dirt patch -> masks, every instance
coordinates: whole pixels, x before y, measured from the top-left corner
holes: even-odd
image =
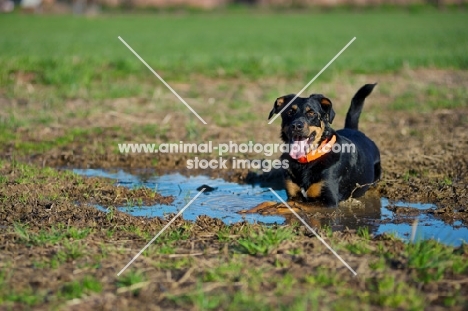
[[[197,87],[201,100],[193,101],[193,106],[210,124],[204,127],[169,95],[160,97],[112,100],[95,103],[78,100],[67,101],[61,109],[51,109],[41,102],[0,99],[9,112],[0,114],[3,119],[14,117],[22,122],[0,140],[3,161],[0,173],[0,304],[7,309],[151,309],[238,309],[291,308],[306,309],[312,306],[327,306],[331,309],[391,309],[434,309],[446,307],[460,311],[467,305],[468,252],[465,245],[458,248],[447,247],[433,241],[406,244],[389,235],[373,236],[366,230],[319,231],[325,239],[357,273],[357,278],[310,232],[292,222],[288,226],[271,228],[243,223],[227,226],[218,219],[202,217],[193,223],[178,219],[121,277],[116,275],[170,219],[132,217],[115,209],[116,206],[163,203],[170,204],[173,200],[146,189],[131,190],[116,186],[109,180],[79,177],[68,172],[46,168],[121,168],[132,173],[148,169],[148,174],[176,171],[185,174],[206,174],[231,181],[268,183],[277,178],[278,172],[263,174],[246,169],[209,170],[187,170],[187,160],[197,156],[209,159],[219,157],[213,154],[157,154],[126,155],[118,153],[117,144],[122,142],[157,143],[186,141],[199,142],[210,140],[216,143],[253,141],[263,143],[279,142],[279,125],[266,126],[266,117],[273,103],[271,99],[303,87],[301,81],[214,81],[200,79]],[[468,217],[467,194],[468,110],[460,99],[460,89],[466,89],[467,73],[458,71],[408,70],[399,74],[374,77],[358,76],[351,82],[337,76],[332,83],[317,85],[321,93],[330,94],[338,114],[334,126],[340,128],[351,97],[363,83],[378,81],[380,88],[367,101],[360,127],[381,148],[383,176],[376,189],[377,194],[393,201],[427,202],[437,204],[431,213],[449,223],[460,220],[466,225]],[[445,106],[426,110],[415,104],[432,101],[431,92],[422,92],[426,84],[445,90],[438,100],[451,100],[459,104],[449,109]],[[34,119],[35,114],[44,112],[54,120],[43,124]],[[416,211],[399,207],[394,210],[404,217]],[[412,109],[391,104],[406,98]],[[312,218],[341,216],[322,213],[304,216]],[[229,155],[251,159],[267,157],[263,155]],[[20,75],[21,83],[28,84],[33,77]],[[97,210],[92,203],[108,209],[107,213]],[[185,96],[194,89],[187,87]]]
[[[236,182],[247,182],[267,180],[279,177],[269,174],[258,176],[261,172],[230,167],[230,159],[226,170],[187,169],[187,161],[196,157],[207,159],[217,159],[219,154],[121,154],[118,149],[118,143],[142,143],[193,142],[198,143],[212,141],[214,145],[231,141],[242,143],[250,141],[264,143],[280,143],[278,121],[271,125],[266,125],[266,117],[273,103],[270,97],[291,93],[291,89],[301,88],[299,83],[274,79],[257,82],[238,80],[220,81],[196,76],[198,98],[187,99],[200,114],[207,117],[208,125],[203,125],[170,94],[163,89],[156,88],[154,98],[143,98],[108,100],[98,105],[78,100],[68,101],[63,109],[54,112],[58,124],[16,129],[16,139],[5,141],[3,157],[11,159],[19,157],[42,166],[88,168],[120,168],[132,172],[143,169],[155,170],[159,174],[176,171],[186,175],[204,174]],[[466,100],[456,96],[463,96],[468,76],[466,71],[434,70],[404,70],[397,74],[373,76],[353,75],[353,81],[344,81],[342,77],[336,77],[332,83],[318,84],[316,88],[323,94],[330,94],[337,114],[334,125],[338,130],[343,123],[349,100],[359,86],[370,81],[378,81],[379,85],[367,101],[360,123],[361,130],[374,140],[381,150],[383,174],[382,181],[377,185],[381,195],[395,201],[433,203],[447,212],[438,214],[444,219],[467,219],[467,170],[468,135],[466,129],[468,122]],[[427,104],[435,97],[438,102],[458,102],[459,108],[447,109],[443,108],[427,110]],[[222,156],[228,159],[233,157],[250,159],[279,158],[279,153],[268,157],[263,154],[235,154]],[[34,102],[26,106],[16,105],[16,115],[28,115],[30,110],[39,108]],[[193,86],[186,84],[173,86],[183,93],[194,93]],[[395,109],[391,103],[407,99],[407,107]],[[81,131],[70,134],[70,127]],[[58,146],[56,140],[65,142]]]
[[[417,309],[442,307],[448,304],[455,310],[462,310],[468,293],[463,285],[468,273],[466,247],[454,249],[430,242],[409,246],[387,235],[373,237],[351,230],[332,233],[324,231],[320,233],[358,274],[357,278],[317,239],[302,226],[294,225],[267,229],[263,226],[243,223],[227,226],[217,219],[199,217],[196,222],[186,222],[178,218],[168,230],[120,276],[116,275],[124,266],[168,220],[132,217],[116,211],[112,217],[91,207],[71,206],[63,211],[71,217],[62,217],[65,227],[56,219],[49,219],[50,213],[39,210],[32,221],[42,226],[22,227],[7,225],[1,225],[0,270],[2,278],[0,297],[4,306],[13,309],[21,309],[28,305],[38,309],[59,308],[69,310],[132,308],[154,309],[165,308],[186,310],[201,307],[206,303],[221,309],[232,307],[243,308],[249,304],[255,309],[263,307],[311,305],[317,303],[338,308],[350,303],[356,306],[368,305],[373,308],[387,308],[396,307]],[[436,261],[430,261],[427,266],[418,264],[418,255],[429,256],[432,249],[437,250]],[[10,211],[11,220],[20,221],[24,214],[13,207]],[[0,214],[1,224],[7,224],[4,214]],[[90,219],[94,219],[98,225],[90,227]],[[81,221],[77,214],[83,215],[88,221]]]
[[[146,188],[134,189],[114,185],[114,181],[101,178],[86,178],[77,176],[68,172],[60,172],[50,169],[42,170],[22,164],[1,163],[0,175],[2,179],[2,186],[0,190],[0,198],[4,203],[0,211],[0,226],[10,227],[12,223],[18,222],[36,228],[40,228],[58,223],[82,223],[83,226],[96,227],[100,226],[101,219],[103,215],[97,211],[93,204],[104,206],[110,208],[128,205],[169,204],[173,202],[173,197],[164,197]],[[77,212],[77,206],[83,206]]]
[[[305,297],[312,302],[326,305],[367,304],[375,308],[396,307],[412,308],[443,307],[449,303],[454,310],[461,310],[466,302],[466,293],[463,284],[467,271],[453,273],[452,260],[457,268],[468,260],[465,248],[443,250],[443,255],[436,255],[437,262],[431,262],[443,275],[433,276],[436,268],[415,266],[415,253],[421,251],[410,249],[402,242],[386,236],[371,237],[369,241],[353,231],[346,230],[336,233],[320,232],[358,274],[356,278],[311,234],[298,225],[290,227],[293,233],[277,244],[271,245],[261,237],[268,235],[262,226],[240,223],[227,227],[220,220],[201,217],[193,224],[177,219],[167,233],[162,236],[121,275],[116,275],[167,221],[158,218],[144,219],[115,212],[112,217],[91,207],[75,206],[66,212],[71,216],[64,226],[56,219],[48,221],[48,217],[35,217],[34,222],[42,224],[25,229],[1,226],[0,268],[4,286],[0,295],[5,308],[20,309],[29,306],[39,309],[59,308],[69,310],[131,308],[156,309],[161,308],[192,309],[201,307],[199,298],[223,309],[234,306],[242,308],[246,306],[237,301],[239,295],[255,307],[294,304]],[[77,236],[76,232],[89,229],[91,218],[97,223],[86,236]],[[75,216],[77,211],[89,220],[85,223]],[[12,209],[11,214],[19,220],[22,214]],[[309,297],[311,291],[318,293],[316,298]],[[343,296],[342,290],[350,291],[350,295]],[[279,232],[281,228],[272,228],[270,232]],[[440,260],[445,255],[447,262]]]

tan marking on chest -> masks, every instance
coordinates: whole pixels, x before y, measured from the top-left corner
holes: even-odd
[[[315,198],[320,197],[322,188],[325,182],[321,181],[320,182],[312,184],[306,191],[307,197],[311,198]]]
[[[286,180],[285,183],[286,190],[289,196],[291,197],[295,197],[301,190],[299,186],[291,181],[292,180]]]

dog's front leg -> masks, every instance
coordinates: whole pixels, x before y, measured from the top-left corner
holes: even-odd
[[[339,186],[337,182],[333,182],[331,183],[329,182],[324,188],[323,186],[321,200],[324,206],[326,207],[333,208],[338,206],[340,200],[339,195]]]
[[[292,180],[289,176],[287,176],[284,181],[285,187],[289,201],[300,202],[304,201],[303,200],[303,196],[302,189],[295,183]]]

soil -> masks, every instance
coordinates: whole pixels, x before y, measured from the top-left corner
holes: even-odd
[[[401,93],[427,85],[448,88],[447,98],[452,96],[450,90],[462,87],[468,79],[468,74],[462,71],[432,70],[422,69],[414,71],[410,70],[394,75],[366,76],[356,76],[353,85],[373,81],[379,81],[376,91],[368,98],[360,123],[360,129],[375,141],[381,152],[383,175],[378,187],[380,195],[394,201],[432,203],[440,207],[437,216],[449,222],[457,220],[467,221],[468,183],[468,134],[466,130],[468,123],[468,102],[460,107],[451,109],[438,109],[425,112],[418,105],[424,106],[425,97],[421,94],[420,103],[407,103],[415,108],[401,111],[386,107]],[[198,143],[212,141],[214,145],[231,141],[245,143],[249,140],[262,143],[279,143],[279,119],[272,126],[262,122],[268,114],[271,105],[262,105],[261,109],[246,110],[257,117],[250,121],[246,121],[239,125],[219,126],[207,118],[209,125],[203,125],[185,110],[171,112],[170,108],[164,106],[160,111],[154,111],[151,100],[139,99],[121,99],[107,102],[94,113],[85,118],[66,118],[66,124],[32,129],[18,128],[18,134],[21,140],[31,143],[52,140],[63,135],[67,127],[96,128],[100,130],[84,134],[69,144],[36,153],[29,153],[23,160],[39,165],[60,168],[121,168],[130,172],[140,172],[144,170],[161,174],[175,171],[187,175],[204,174],[236,182],[258,182],[278,179],[277,172],[267,173],[244,169],[205,170],[187,169],[187,161],[197,156],[204,159],[218,159],[218,154],[122,154],[117,152],[117,143],[133,143],[194,142]],[[254,84],[248,81],[224,81],[230,88],[223,96],[230,100],[236,99],[235,90],[243,90],[245,97],[254,102],[264,96],[262,89],[277,84],[280,89],[285,88],[286,81],[267,80]],[[323,93],[338,92],[335,107],[337,115],[333,124],[337,130],[342,125],[349,100],[354,91],[349,82],[340,84],[339,78],[332,84],[325,84]],[[200,115],[227,114],[227,104],[217,102],[212,98],[208,101],[209,109],[195,99],[193,105]],[[218,81],[198,78],[204,93],[220,96],[215,90],[225,85]],[[222,156],[228,158],[267,159],[263,154],[235,154]],[[15,141],[7,144],[4,156],[8,158],[15,154]],[[78,105],[88,109],[92,104],[73,101],[66,105],[73,111]],[[189,90],[189,86],[175,84],[176,88]],[[128,113],[128,105],[136,107],[133,114]],[[145,132],[135,129],[154,126]],[[244,112],[232,111],[233,116]],[[269,158],[274,159],[279,157],[278,153]],[[246,85],[250,85],[250,89],[245,90]],[[379,87],[386,89],[379,92]],[[209,113],[215,107],[215,112]]]
[[[4,144],[2,154],[4,161],[0,174],[6,180],[0,191],[2,206],[0,210],[0,270],[12,277],[6,285],[17,292],[40,292],[43,298],[31,305],[36,309],[44,310],[58,307],[69,310],[155,309],[192,309],[194,304],[175,302],[171,297],[185,297],[197,289],[204,294],[231,293],[251,287],[242,282],[207,282],[200,286],[195,283],[206,274],[207,268],[217,266],[221,262],[242,261],[246,267],[264,267],[268,272],[263,276],[270,280],[290,272],[301,283],[304,279],[304,271],[316,272],[320,266],[336,271],[337,278],[345,280],[349,289],[364,292],[370,290],[368,283],[379,280],[382,272],[370,269],[365,263],[376,260],[378,256],[373,253],[365,257],[345,252],[344,258],[361,276],[356,278],[316,239],[303,227],[296,228],[297,238],[279,247],[271,256],[238,255],[234,242],[223,243],[216,234],[225,229],[231,237],[242,236],[242,228],[260,226],[241,223],[227,227],[219,220],[201,216],[193,225],[177,218],[171,228],[187,228],[188,238],[174,242],[175,252],[169,255],[142,256],[132,265],[132,271],[143,271],[145,279],[134,286],[119,286],[117,273],[148,240],[141,232],[157,233],[170,219],[131,217],[112,208],[135,202],[171,204],[172,200],[144,189],[129,190],[102,179],[67,177],[43,177],[42,182],[18,183],[19,171],[15,169],[14,162],[28,163],[37,168],[50,167],[62,170],[68,168],[120,168],[129,172],[163,173],[176,171],[185,174],[204,174],[236,182],[265,183],[277,178],[277,172],[264,173],[243,169],[213,170],[188,170],[186,161],[197,154],[148,154],[128,155],[116,153],[116,144],[122,142],[156,143],[186,141],[223,143],[231,141],[244,142],[252,138],[257,142],[279,143],[279,121],[270,126],[265,123],[271,104],[251,109],[256,118],[241,125],[216,125],[210,117],[206,126],[189,122],[195,118],[184,110],[154,110],[149,99],[127,99],[103,102],[103,106],[84,118],[62,118],[57,111],[57,124],[16,130],[17,139]],[[445,86],[466,85],[468,73],[436,70],[422,70],[376,77],[358,76],[354,85],[371,80],[394,85],[390,94],[377,92],[368,99],[359,128],[376,142],[381,151],[383,175],[374,192],[393,201],[432,203],[438,207],[430,213],[448,223],[461,222],[464,227],[468,222],[468,105],[450,109],[437,109],[426,112],[418,110],[393,110],[385,107],[402,88],[426,83],[440,84]],[[408,264],[408,258],[386,260],[396,282],[408,283],[426,296],[427,307],[442,308],[444,298],[456,291],[460,297],[468,297],[466,272],[461,276],[448,276],[440,282],[416,284],[411,276],[417,271]],[[48,261],[65,248],[63,243],[35,244],[14,230],[17,223],[26,225],[31,236],[62,224],[69,227],[91,228],[93,233],[80,240],[67,239],[85,248],[81,257],[67,259],[57,268],[39,268],[38,263]],[[64,285],[75,280],[82,280],[85,275],[92,275],[103,284],[102,292],[67,300],[60,298]],[[17,151],[17,141],[36,143],[52,141],[64,135],[68,128],[101,129],[83,134],[68,144],[25,153]],[[349,83],[334,82],[339,104],[334,125],[338,130],[344,122],[344,114],[353,91]],[[370,238],[369,247],[374,250],[382,245],[388,253],[397,254],[404,248],[404,243],[387,236]],[[253,102],[262,100],[262,87],[276,85],[278,89],[284,89],[287,81],[270,80],[251,85],[246,96]],[[345,230],[333,233],[332,240],[351,243],[360,239],[354,230]],[[165,269],[158,263],[186,257],[190,264],[181,268]],[[274,292],[268,282],[260,282],[257,293],[268,293],[268,305],[275,306]],[[36,103],[17,102],[18,114],[37,110]],[[199,102],[200,115],[208,115],[209,109],[228,110],[225,104],[203,106]],[[216,94],[216,82],[204,80],[202,84],[206,94]],[[29,304],[19,301],[4,304],[6,309],[20,310]],[[252,83],[248,81],[228,81],[231,91]],[[76,100],[67,102],[65,109],[79,109],[80,103]],[[399,207],[393,212],[408,215],[416,211]],[[131,103],[139,107],[133,115],[125,109]],[[157,132],[144,132],[139,129],[151,124]],[[332,290],[325,302],[333,301],[339,295]],[[99,211],[92,205],[97,203],[113,213]],[[236,156],[255,160],[259,155],[249,154]],[[456,251],[467,256],[466,244]],[[375,302],[370,309],[387,308]],[[464,299],[454,309],[467,307]],[[290,255],[293,249],[301,249],[300,255]],[[202,154],[203,158],[210,159],[218,156]],[[282,295],[282,303],[288,305],[288,298]],[[282,262],[286,268],[278,268],[277,262]],[[229,90],[225,97],[235,96]],[[229,117],[229,110],[220,117]]]

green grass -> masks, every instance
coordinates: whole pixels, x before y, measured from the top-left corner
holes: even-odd
[[[406,250],[406,255],[408,259],[408,266],[413,269],[415,273],[414,277],[415,281],[426,283],[441,280],[447,271],[458,274],[468,271],[468,263],[453,255],[453,249],[450,248],[433,240],[428,241],[419,241],[413,244],[408,244]]]
[[[54,308],[54,304],[65,304],[69,300],[81,298],[82,302],[106,295],[125,295],[126,299],[142,299],[163,294],[168,298],[158,302],[174,309],[263,310],[269,309],[290,310],[320,309],[322,305],[327,310],[355,310],[387,308],[414,310],[444,306],[456,309],[466,305],[465,291],[459,281],[466,278],[468,271],[467,250],[466,245],[456,248],[430,240],[419,241],[413,244],[400,241],[394,236],[384,235],[376,241],[368,227],[360,227],[348,240],[341,239],[333,234],[330,227],[321,228],[320,232],[358,273],[356,278],[324,247],[313,237],[304,235],[299,225],[283,226],[238,225],[203,228],[203,222],[175,224],[161,235],[129,270],[116,278],[116,263],[120,263],[152,238],[162,225],[145,226],[142,219],[132,223],[119,222],[119,215],[115,213],[116,220],[101,223],[98,229],[85,228],[80,221],[52,226],[25,222],[15,219],[1,232],[7,240],[9,252],[0,253],[0,305],[11,309]],[[57,184],[62,186],[71,181],[78,186],[86,181],[73,173],[23,164],[0,161],[5,176],[3,189],[12,186]],[[68,275],[46,287],[27,279],[23,269],[46,278]],[[51,195],[59,195],[66,200],[75,201],[69,187],[52,190]],[[1,193],[5,206],[18,206],[17,197]],[[164,282],[168,275],[180,285],[174,288]],[[443,285],[443,291],[436,293],[434,287]],[[168,288],[162,294],[160,285]],[[211,234],[199,237],[206,231]],[[102,188],[97,183],[93,189]],[[416,173],[408,170],[408,176]],[[35,198],[31,202],[42,201]]]
[[[102,290],[102,285],[98,280],[93,277],[87,276],[81,281],[74,281],[64,284],[61,290],[61,295],[67,300],[75,298],[79,298],[86,294],[92,293],[92,292],[96,293],[100,293]]]
[[[357,230],[357,235],[366,240],[370,240],[371,236],[371,234],[368,227],[359,227]]]
[[[246,238],[238,239],[239,248],[242,253],[253,255],[266,255],[272,252],[282,242],[286,240],[292,239],[294,235],[289,228],[278,227],[280,228],[263,228],[258,232],[251,232]]]
[[[344,283],[339,277],[335,271],[331,269],[320,268],[312,274],[305,276],[305,281],[310,284],[315,285],[326,287],[330,286],[334,286],[332,287],[343,285]]]
[[[66,129],[63,135],[50,140],[45,139],[40,141],[31,141],[25,140],[20,132],[13,132],[14,129],[21,126],[31,127],[38,124],[33,124],[28,121],[23,122],[12,122],[7,125],[5,124],[0,125],[0,145],[12,145],[16,153],[21,155],[24,154],[36,154],[45,152],[55,147],[59,147],[68,145],[74,142],[80,142],[85,143],[89,135],[94,135],[102,133],[102,129],[98,128],[92,128],[88,129],[76,128]],[[37,119],[32,122],[36,123]]]
[[[143,273],[133,270],[129,270],[131,271],[127,271],[121,276],[119,278],[116,285],[120,288],[126,287],[130,287],[133,285],[144,282],[146,279]],[[140,290],[136,289],[131,291],[134,294],[138,294],[139,291]]]
[[[103,104],[109,99],[134,97],[151,104],[155,111],[166,112],[172,110],[190,115],[184,106],[159,97],[167,91],[161,83],[116,37],[121,36],[171,85],[178,82],[190,85],[186,89],[173,86],[185,98],[200,98],[212,96],[220,102],[224,95],[227,109],[210,109],[208,105],[196,107],[200,114],[208,116],[218,126],[233,127],[256,122],[259,116],[252,112],[253,103],[246,99],[245,91],[250,88],[250,80],[261,81],[277,77],[290,79],[287,89],[300,87],[313,76],[354,37],[358,38],[320,77],[319,82],[333,81],[341,74],[349,76],[351,81],[356,74],[365,73],[372,75],[397,71],[403,68],[448,68],[462,70],[468,69],[468,32],[465,23],[468,13],[452,11],[438,12],[424,9],[420,12],[384,11],[347,13],[337,10],[326,13],[224,12],[187,14],[102,15],[94,18],[61,16],[30,16],[15,14],[1,16],[0,25],[1,29],[12,29],[0,36],[0,92],[6,101],[0,117],[0,147],[19,156],[39,154],[76,143],[84,144],[91,137],[101,137],[100,123],[93,128],[74,121],[70,127],[62,127],[62,131],[38,138],[32,134],[36,128],[54,127],[73,121],[86,120],[113,109]],[[418,111],[430,111],[434,109],[447,109],[466,106],[467,90],[461,86],[439,85],[435,82],[395,89],[395,85],[380,85],[381,92],[395,98],[382,109]],[[170,125],[143,124],[132,130],[132,137],[156,137],[167,142]],[[198,120],[190,118],[183,126],[184,140],[193,140],[206,134],[206,128],[200,127]],[[104,141],[87,146],[84,151],[100,155],[106,153],[113,139],[108,137]],[[268,102],[277,97],[282,86],[265,87],[257,100]],[[131,105],[122,112],[131,115],[141,109],[140,105]],[[244,82],[233,93],[232,79]],[[116,127],[115,132],[120,134],[114,140],[129,138]],[[211,81],[224,81],[212,90],[208,87]],[[327,96],[336,97],[334,89]],[[112,152],[118,153],[114,143]]]
[[[136,300],[143,291],[149,290],[148,284],[161,281],[161,274],[155,277],[154,271],[171,270],[176,279],[191,269],[196,278],[189,281],[194,285],[190,290],[170,291],[166,293],[168,300],[181,308],[237,310],[241,309],[258,310],[272,309],[287,310],[317,309],[321,306],[326,306],[326,310],[358,310],[381,307],[414,310],[422,310],[429,306],[420,284],[436,286],[442,282],[461,279],[466,276],[468,269],[466,258],[466,248],[453,248],[431,240],[408,245],[396,240],[389,244],[379,240],[377,247],[366,227],[358,228],[356,237],[359,243],[372,251],[367,253],[368,266],[372,272],[363,270],[357,279],[337,268],[336,264],[320,263],[314,266],[306,264],[321,253],[315,246],[300,257],[306,266],[296,265],[295,256],[285,253],[266,256],[284,241],[288,241],[290,249],[311,243],[307,239],[296,245],[300,237],[288,227],[245,227],[232,231],[223,228],[221,236],[227,246],[228,256],[215,255],[206,264],[194,257],[171,258],[167,256],[158,257],[160,245],[155,245],[148,259],[154,258],[153,270],[144,265],[144,269],[130,269],[117,278],[97,277],[93,272],[63,283],[48,292],[29,286],[10,289],[9,285],[14,279],[15,270],[9,267],[12,263],[5,263],[0,270],[0,302],[6,305],[37,306],[44,302],[53,301],[60,303],[69,300],[99,294],[105,290],[120,295],[129,292]],[[82,241],[69,242],[57,240],[57,243],[37,243],[34,247],[54,247],[61,243],[60,251],[45,265],[37,265],[36,269],[57,269],[57,265],[67,261],[77,261],[76,267],[94,257],[96,262],[86,262],[86,267],[99,266],[103,256],[83,257]],[[184,243],[179,238],[194,237],[196,226],[182,226],[183,230],[165,236],[164,240],[175,247]],[[461,290],[456,288],[452,291],[440,296],[441,304],[448,307],[460,306],[466,301]],[[34,236],[41,236],[26,227],[16,225],[19,236],[27,236],[30,242]],[[78,228],[71,227],[66,230],[73,239],[86,238]],[[390,259],[400,260],[402,268],[395,270]],[[106,257],[113,256],[118,249],[110,247],[106,249]],[[239,254],[238,249],[250,239],[243,254]],[[354,251],[344,249],[339,253],[349,257]],[[141,236],[149,236],[152,231],[139,230]],[[128,232],[138,232],[134,227],[120,228]],[[57,228],[49,231],[55,242]],[[300,267],[302,274],[292,273]],[[253,252],[249,251],[251,245],[255,245]],[[14,243],[23,244],[24,239]],[[281,267],[276,263],[281,260]],[[216,236],[215,241],[221,241]]]
[[[347,249],[352,253],[357,255],[361,255],[370,253],[372,251],[367,247],[367,243],[361,241],[357,241],[355,242],[351,242],[346,244],[345,247]]]
[[[405,308],[413,310],[420,310],[424,309],[425,301],[419,294],[416,289],[403,282],[398,282],[393,275],[385,275],[377,282],[376,286],[370,285],[370,289],[372,290],[372,294],[370,298],[371,302],[384,307],[399,308]]]
[[[243,269],[244,269],[243,265],[238,262],[231,262],[222,264],[215,268],[205,271],[202,278],[203,282],[222,282],[220,281],[236,282],[242,279],[243,275]]]
[[[468,104],[467,100],[468,96],[468,90],[466,87],[454,88],[444,87],[432,84],[428,84],[416,89],[411,88],[397,95],[395,99],[388,108],[395,110],[427,112],[436,109],[451,109],[459,107],[466,107]]]
[[[52,245],[62,241],[70,239],[77,240],[83,239],[92,233],[92,229],[88,228],[79,228],[73,227],[65,228],[65,226],[60,224],[56,227],[47,230],[43,229],[36,233],[31,233],[26,226],[18,223],[14,223],[14,229],[15,233],[19,236],[20,240],[29,245]]]
[[[0,39],[2,54],[0,61],[0,83],[9,86],[7,96],[28,96],[26,88],[14,86],[15,75],[19,72],[34,72],[33,83],[51,87],[58,98],[104,98],[142,95],[143,90],[150,91],[159,82],[116,37],[121,36],[155,69],[169,80],[191,81],[186,75],[229,76],[244,76],[252,78],[271,76],[302,76],[307,80],[321,69],[339,50],[356,35],[357,39],[328,70],[321,78],[326,80],[332,72],[347,71],[373,73],[399,70],[404,66],[468,69],[468,32],[465,22],[468,14],[461,12],[423,12],[415,14],[400,12],[354,13],[339,13],[317,14],[227,14],[102,16],[95,18],[60,16],[29,16],[15,15],[3,16],[0,20],[0,28],[11,30],[4,33]]]

